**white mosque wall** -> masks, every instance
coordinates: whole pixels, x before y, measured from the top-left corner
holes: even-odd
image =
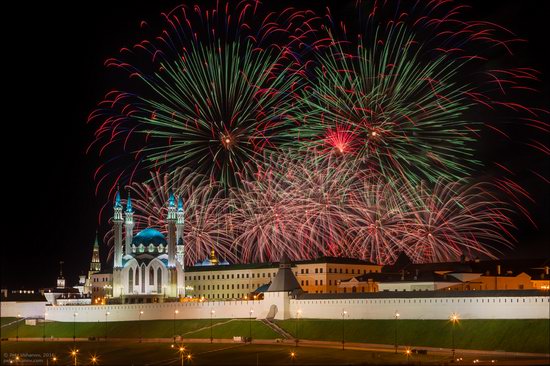
[[[142,304],[59,306],[47,306],[48,320],[66,322],[73,321],[73,313],[77,313],[76,322],[105,322],[105,314],[109,312],[107,321],[134,321],[140,319],[140,311],[144,311],[140,320],[174,319],[174,314],[177,309],[176,319],[209,319],[212,310],[214,311],[213,318],[250,318],[252,309],[252,317],[262,319],[268,316],[277,318],[295,318],[300,310],[300,318],[321,319],[342,319],[342,311],[346,310],[346,319],[394,319],[395,312],[400,313],[400,319],[448,319],[452,313],[458,314],[461,319],[550,319],[550,296],[512,297],[458,297],[394,299],[336,299],[310,300],[286,299],[287,303],[284,307],[279,297],[264,300],[172,303]],[[274,314],[274,304],[281,314]],[[280,296],[287,297],[282,292]]]
[[[1,317],[15,317],[19,316],[24,317],[43,317],[45,309],[46,301],[19,302],[15,301],[2,301],[0,304],[0,311]]]

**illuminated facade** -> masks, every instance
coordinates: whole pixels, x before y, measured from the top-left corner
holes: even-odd
[[[187,287],[187,295],[198,298],[213,299],[242,299],[249,298],[256,293],[263,292],[262,288],[271,283],[276,274],[279,263],[262,263],[223,265],[213,265],[207,266],[201,263],[201,265],[187,268],[185,274],[185,279]],[[310,293],[332,293],[343,292],[338,290],[338,283],[343,279],[347,279],[365,273],[379,272],[382,266],[359,260],[346,258],[323,257],[314,260],[300,261],[292,263],[292,271],[303,290]]]
[[[183,202],[180,197],[176,208],[176,199],[171,191],[169,195],[167,220],[168,232],[167,238],[158,230],[151,228],[147,228],[134,235],[133,231],[134,225],[131,197],[128,196],[127,205],[124,214],[119,192],[117,191],[114,207],[113,227],[114,231],[114,261],[112,291],[114,299],[119,297],[121,301],[126,303],[143,302],[159,302],[161,298],[176,298],[185,295],[184,276],[184,246],[183,237],[184,217]],[[122,228],[123,224],[125,228],[125,235],[123,244]]]

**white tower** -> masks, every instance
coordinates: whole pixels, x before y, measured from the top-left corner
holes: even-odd
[[[183,200],[181,196],[178,201],[177,213],[176,230],[177,247],[176,250],[176,259],[179,264],[184,268],[184,221],[185,223],[184,214]]]
[[[128,191],[128,195],[126,208],[125,213],[125,220],[124,224],[125,228],[125,250],[124,252],[126,255],[131,254],[131,245],[133,237],[133,229],[134,227],[133,212],[130,191]]]
[[[168,262],[169,282],[168,297],[177,297],[177,279],[176,256],[176,225],[177,219],[175,198],[172,189],[169,193],[167,221],[168,231]]]
[[[114,268],[122,268],[122,228],[123,220],[122,211],[123,207],[120,198],[120,193],[118,189],[117,190],[114,207],[113,227],[114,231]]]

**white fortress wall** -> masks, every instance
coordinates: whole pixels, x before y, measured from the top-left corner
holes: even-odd
[[[108,311],[107,321],[135,321],[140,319],[140,312],[143,311],[141,315],[141,320],[173,320],[175,312],[177,309],[176,319],[210,319],[212,309],[213,310],[212,319],[245,318],[265,318],[264,303],[260,300],[250,300],[248,301],[227,301],[205,302],[172,302],[162,303],[106,305],[48,306],[47,309],[48,315],[47,319],[52,321],[69,322],[73,322],[73,313],[77,313],[76,322],[104,322],[106,319],[105,315]]]
[[[22,302],[12,301],[2,301],[0,304],[0,313],[1,317],[16,317],[19,315],[22,317],[43,317],[46,301],[31,301],[33,302],[26,301]]]
[[[290,300],[290,312],[292,317],[296,317],[300,312],[300,318],[321,319],[342,319],[342,311],[346,311],[345,319],[394,319],[396,311],[401,319],[448,319],[454,313],[458,314],[461,319],[550,319],[550,296],[530,296],[528,297],[471,297],[415,298],[359,299],[340,299]]]
[[[73,313],[77,313],[76,322],[104,322],[106,312],[110,312],[106,321],[138,321],[142,310],[141,320],[174,319],[174,313],[177,309],[176,319],[209,319],[212,309],[214,311],[213,319],[242,318],[250,318],[250,310],[254,310],[251,317],[261,319],[267,317],[269,312],[273,313],[272,305],[276,305],[281,314],[293,318],[300,312],[300,318],[319,319],[341,319],[343,309],[347,312],[346,319],[394,319],[396,310],[400,315],[400,319],[448,319],[452,313],[458,314],[461,319],[550,319],[550,296],[453,297],[428,298],[342,299],[287,299],[288,303],[287,309],[281,309],[280,299],[265,300],[169,303],[147,304],[97,305],[81,305],[47,306],[47,319],[52,321],[73,322]]]

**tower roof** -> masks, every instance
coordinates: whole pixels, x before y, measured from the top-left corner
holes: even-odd
[[[172,189],[170,189],[169,192],[168,206],[171,207],[175,207],[175,199],[174,194]]]
[[[128,190],[127,202],[126,209],[126,213],[133,213],[131,197],[130,191]]]
[[[94,249],[100,248],[99,247],[98,232],[96,229],[96,235],[94,245]]]
[[[280,262],[278,271],[273,281],[267,290],[267,292],[287,292],[299,289],[301,289],[301,287],[293,273],[291,269],[291,264],[289,259],[285,252],[283,253]]]
[[[184,211],[183,202],[183,198],[180,196],[178,200],[178,203],[177,208],[179,212],[180,212]]]
[[[122,208],[122,205],[120,196],[120,192],[118,188],[116,193],[115,198],[114,208]]]

